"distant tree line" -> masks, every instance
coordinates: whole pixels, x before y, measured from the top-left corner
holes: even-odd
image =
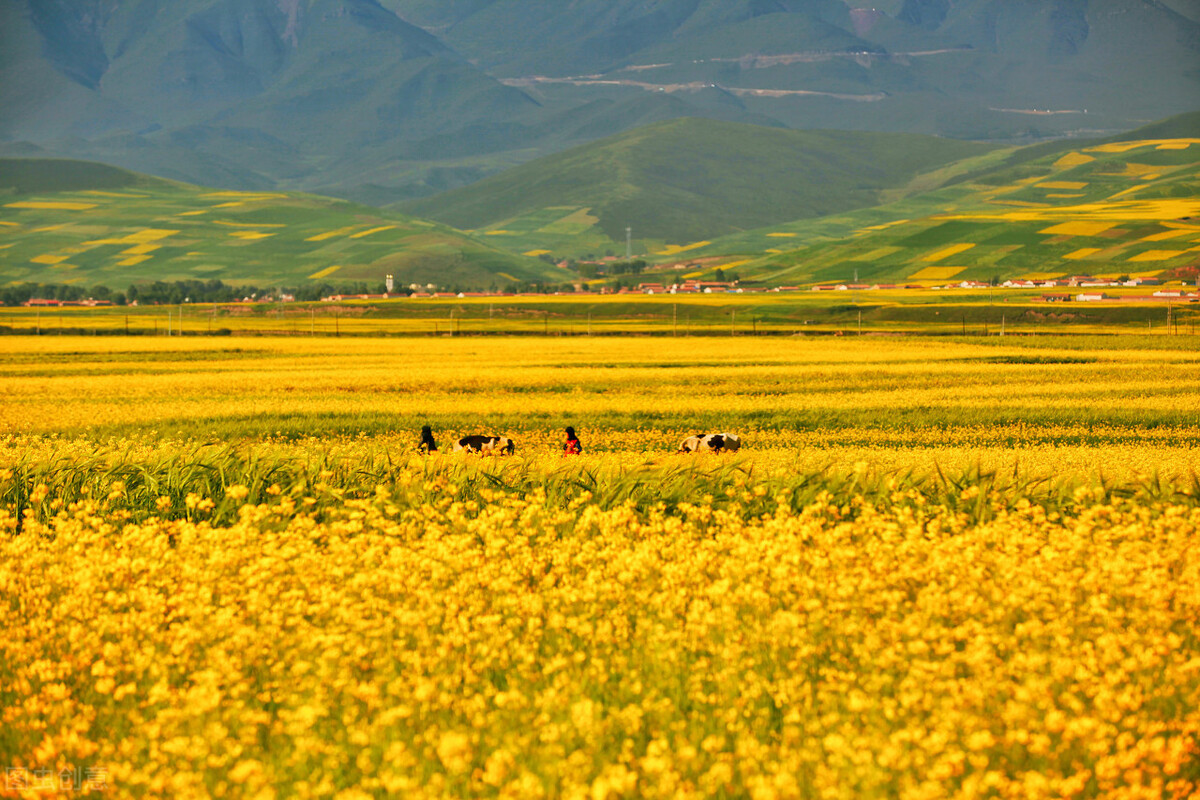
[[[298,287],[280,287],[268,289],[256,286],[239,286],[229,285],[218,279],[205,280],[155,281],[150,283],[130,285],[125,291],[116,291],[105,285],[85,287],[75,285],[27,283],[0,288],[0,304],[7,306],[19,305],[31,299],[48,299],[75,301],[90,298],[110,301],[117,305],[124,305],[136,302],[140,305],[194,303],[215,303],[239,301],[245,298],[257,299],[266,296],[276,297],[281,293],[291,295],[298,301],[313,301],[332,294],[359,294],[382,293],[387,289],[382,282],[376,284],[364,282],[334,284],[330,283],[313,283]]]
[[[581,262],[568,262],[568,267],[572,269],[585,279],[592,279],[603,276],[641,275],[647,265],[644,260],[638,259],[629,261],[619,261],[603,263]]]
[[[116,291],[105,285],[86,287],[76,285],[25,283],[17,285],[0,287],[0,306],[17,306],[31,299],[51,299],[63,301],[77,301],[91,298],[123,305],[134,303],[141,305],[196,303],[221,303],[268,297],[277,298],[281,293],[292,296],[296,301],[311,302],[330,295],[383,294],[386,290],[385,283],[355,282],[334,283],[316,282],[297,287],[232,286],[218,279],[202,280],[159,281],[131,285],[123,291]],[[530,292],[574,291],[572,284],[549,284],[538,281],[522,281],[500,287],[493,285],[491,291]],[[435,291],[470,291],[457,286],[437,286]],[[397,287],[392,294],[410,294],[410,289]]]

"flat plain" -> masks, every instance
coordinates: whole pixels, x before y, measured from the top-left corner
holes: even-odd
[[[1200,351],[1189,336],[925,338],[825,337],[593,338],[61,337],[0,338],[0,592],[1,758],[33,781],[65,771],[103,782],[113,796],[346,797],[1186,797],[1200,790],[1200,457]],[[508,433],[518,442],[512,458],[479,458],[445,452],[465,433]],[[742,434],[744,449],[724,456],[674,454],[684,435],[724,429]],[[415,453],[420,425],[431,424],[444,452]],[[563,426],[580,431],[584,456],[560,456]]]

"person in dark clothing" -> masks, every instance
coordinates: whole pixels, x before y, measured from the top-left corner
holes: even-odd
[[[567,437],[564,447],[564,455],[580,455],[582,452],[582,447],[573,427],[567,426],[565,432]]]
[[[421,431],[421,441],[417,448],[419,452],[428,454],[438,452],[438,448],[432,434],[431,426],[425,424]]]

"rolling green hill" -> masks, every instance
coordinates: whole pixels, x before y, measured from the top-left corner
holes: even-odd
[[[123,286],[157,280],[220,279],[228,283],[264,286],[301,285],[308,281],[379,281],[392,273],[399,285],[433,283],[440,286],[487,287],[521,281],[561,281],[570,276],[537,259],[510,254],[443,225],[323,197],[293,193],[220,191],[167,181],[88,162],[0,159],[0,282]]]
[[[816,217],[877,204],[885,190],[901,188],[921,173],[953,161],[990,152],[990,146],[917,135],[788,130],[701,119],[678,119],[643,127],[523,165],[471,185],[401,206],[407,211],[460,227],[479,229],[492,236],[497,244],[518,251],[544,250],[570,255],[624,248],[625,226],[632,226],[638,245],[680,244],[801,217]]]
[[[869,209],[770,227],[716,240],[678,256],[662,256],[661,261],[689,258],[692,271],[705,273],[735,262],[741,277],[776,284],[862,282],[942,284],[966,280],[1033,279],[1085,273],[1099,277],[1167,276],[1195,278],[1200,251],[1200,114],[1185,115],[1109,140],[1037,147],[1031,153],[1007,153],[988,169],[971,163],[966,180]]]

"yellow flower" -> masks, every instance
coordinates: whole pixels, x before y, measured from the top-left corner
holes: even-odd
[[[465,733],[458,731],[447,731],[441,735],[437,747],[437,754],[439,759],[449,773],[459,773],[465,771],[471,762],[473,752],[470,737]]]

